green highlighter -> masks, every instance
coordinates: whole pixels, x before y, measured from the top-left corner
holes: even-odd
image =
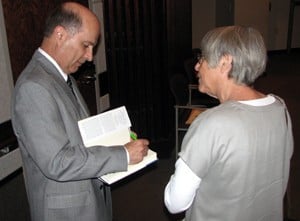
[[[130,136],[132,140],[137,140],[137,135],[135,133],[131,132],[130,131]]]

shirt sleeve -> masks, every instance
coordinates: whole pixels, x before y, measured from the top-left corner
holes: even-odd
[[[175,172],[171,177],[165,189],[164,196],[164,201],[167,208],[171,213],[178,213],[188,209],[191,205],[196,194],[196,192],[201,182],[201,178],[198,177],[186,164],[180,157],[176,162],[175,167]]]

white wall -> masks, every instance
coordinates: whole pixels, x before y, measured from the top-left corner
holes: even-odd
[[[234,24],[253,26],[261,32],[265,39],[268,50],[283,50],[287,49],[287,38],[290,1],[286,0],[254,0],[250,1],[240,0],[234,0]],[[200,41],[207,31],[215,27],[216,19],[215,8],[216,2],[221,0],[212,0],[208,1],[204,0],[192,0],[192,44],[193,48],[200,46]],[[292,41],[292,48],[300,48],[300,6],[295,7]],[[272,6],[272,10],[269,12],[269,1]]]
[[[100,31],[101,33],[100,40],[98,43],[95,55],[94,56],[94,61],[96,68],[96,73],[101,73],[105,71],[106,71],[107,67],[106,65],[105,46],[104,28],[103,15],[103,0],[89,0],[89,7],[96,15],[100,21],[101,30]]]
[[[109,94],[101,94],[100,91],[101,91],[100,86],[101,74],[107,71],[106,57],[105,50],[104,24],[103,7],[103,0],[89,0],[89,7],[96,15],[100,21],[101,31],[100,41],[99,42],[94,57],[94,61],[96,72],[95,90],[97,107],[97,112],[99,113],[104,111],[110,108],[110,101]]]
[[[11,101],[10,101],[13,88],[13,83],[11,67],[9,56],[5,26],[4,18],[3,13],[2,3],[0,0],[0,123],[2,123],[10,119],[10,109]]]
[[[11,96],[13,88],[13,83],[11,67],[9,56],[9,52],[8,47],[6,34],[4,18],[3,13],[2,3],[0,0],[0,124],[10,119],[10,114]],[[0,157],[0,181],[13,172],[22,166],[21,157],[19,147],[5,155]]]

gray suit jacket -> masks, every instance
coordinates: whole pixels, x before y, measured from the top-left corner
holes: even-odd
[[[97,146],[88,148],[84,147],[77,124],[78,120],[88,117],[88,111],[74,80],[72,80],[77,100],[66,83],[53,64],[46,59],[40,52],[36,51],[32,59],[20,76],[16,84],[12,104],[12,124],[19,143],[22,156],[25,182],[31,213],[32,221],[52,221],[56,220],[67,221],[85,220],[90,221],[106,221],[112,219],[110,189],[96,178],[109,172],[122,171],[127,169],[126,151],[123,146],[109,147]]]

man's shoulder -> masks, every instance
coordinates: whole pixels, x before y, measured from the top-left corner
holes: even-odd
[[[21,73],[17,81],[17,84],[22,84],[26,82],[38,82],[45,81],[49,80],[49,75],[43,67],[35,61],[30,61],[28,65],[26,67]]]
[[[15,93],[17,93],[26,90],[35,90],[35,88],[44,88],[45,90],[52,91],[54,87],[55,83],[55,79],[53,78],[53,74],[48,73],[44,68],[39,62],[35,60],[31,60],[26,67],[22,72],[19,77],[16,83],[15,88]]]

